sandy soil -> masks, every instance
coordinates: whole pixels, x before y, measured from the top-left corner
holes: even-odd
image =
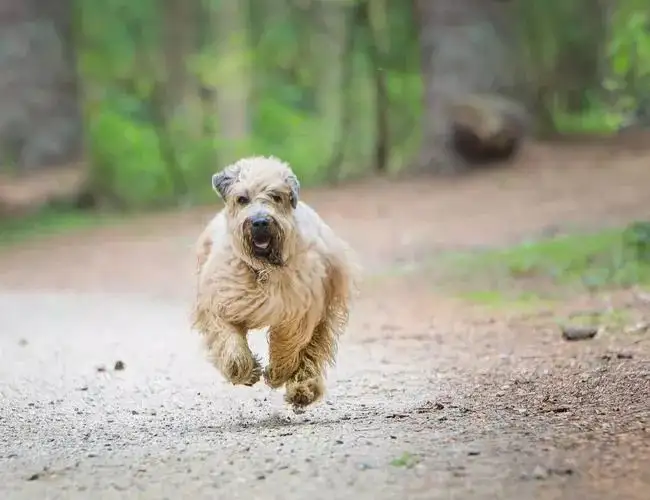
[[[640,151],[570,146],[530,148],[517,167],[458,179],[365,182],[337,189],[306,192],[305,197],[362,255],[370,277],[344,339],[337,367],[330,375],[328,399],[305,414],[295,416],[282,404],[282,394],[263,387],[236,388],[226,385],[204,359],[198,339],[186,322],[192,287],[192,243],[211,212],[207,209],[144,217],[125,224],[32,241],[0,251],[0,488],[2,498],[239,498],[476,499],[647,498],[650,473],[650,332],[613,328],[586,342],[563,342],[554,319],[558,314],[608,308],[625,309],[631,325],[650,320],[650,302],[645,294],[632,290],[571,299],[558,310],[534,313],[489,311],[438,294],[417,264],[434,257],[437,250],[506,244],[536,235],[619,223],[650,216],[650,156]],[[416,272],[398,276],[390,271],[409,262]],[[254,349],[264,353],[265,341],[262,334],[252,337]]]

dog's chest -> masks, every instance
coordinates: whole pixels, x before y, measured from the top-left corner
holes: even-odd
[[[267,274],[259,273],[255,278],[255,292],[249,296],[251,301],[250,305],[249,328],[259,328],[281,323],[298,321],[310,312],[321,307],[324,300],[323,295],[323,283],[319,276],[313,276],[309,273],[297,271],[288,272],[284,271],[272,271]]]

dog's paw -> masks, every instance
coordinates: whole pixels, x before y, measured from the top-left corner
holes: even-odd
[[[264,381],[266,385],[273,389],[279,388],[287,382],[290,377],[285,374],[284,372],[274,368],[270,365],[265,368],[263,373]]]
[[[324,380],[319,377],[313,377],[304,380],[296,381],[294,380],[287,383],[286,388],[285,401],[291,405],[295,411],[299,412],[308,406],[319,400],[323,395],[325,391]]]
[[[246,356],[242,355],[229,360],[225,363],[223,376],[234,385],[254,386],[259,381],[262,375],[262,369],[261,364],[258,358],[253,356]]]

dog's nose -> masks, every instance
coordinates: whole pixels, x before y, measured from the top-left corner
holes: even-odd
[[[251,221],[252,227],[257,228],[264,228],[269,226],[269,222],[268,218],[264,217],[256,217]]]

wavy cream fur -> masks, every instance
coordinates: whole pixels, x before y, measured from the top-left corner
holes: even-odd
[[[268,386],[278,388],[286,384],[286,400],[296,408],[307,406],[323,396],[326,367],[335,363],[338,338],[346,327],[352,295],[355,290],[357,268],[350,249],[319,216],[312,208],[299,200],[294,210],[288,200],[298,182],[287,164],[275,158],[253,157],[244,159],[224,169],[223,174],[228,176],[224,191],[226,207],[216,215],[199,237],[197,248],[198,290],[192,317],[193,325],[204,337],[211,362],[232,384],[254,385],[263,376]],[[282,234],[281,265],[272,265],[252,256],[246,247],[243,221],[256,210],[264,210],[274,217]],[[263,370],[258,359],[252,354],[247,341],[247,331],[265,327],[269,329],[269,365]],[[270,198],[269,192],[285,194],[284,202],[278,204]],[[251,200],[243,207],[236,201],[243,193]]]

